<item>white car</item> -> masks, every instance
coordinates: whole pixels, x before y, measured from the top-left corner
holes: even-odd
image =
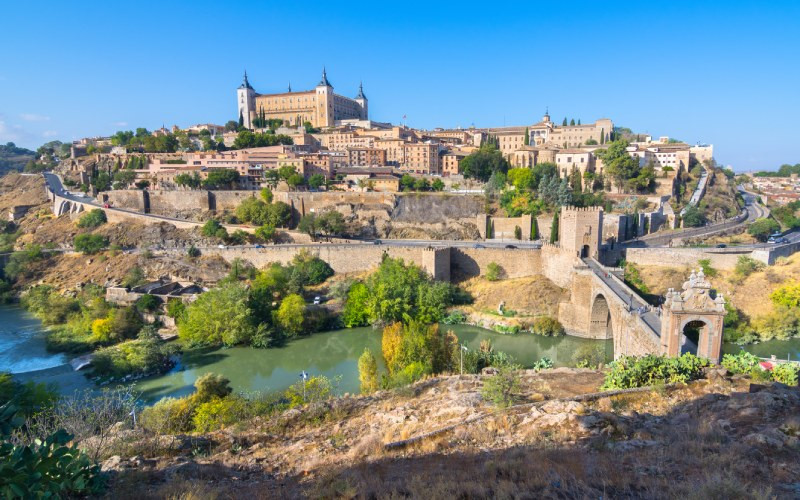
[[[314,305],[319,305],[321,302],[321,297],[319,296],[315,296],[313,302]]]
[[[226,246],[222,244],[219,244],[218,247],[220,249],[226,249]]]

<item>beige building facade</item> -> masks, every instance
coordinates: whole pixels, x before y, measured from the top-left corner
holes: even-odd
[[[274,94],[257,94],[249,82],[245,72],[243,82],[237,90],[237,100],[238,114],[245,127],[253,129],[257,118],[279,119],[289,126],[300,126],[309,121],[313,127],[334,127],[337,121],[353,119],[368,120],[368,102],[361,85],[355,98],[349,98],[335,93],[324,69],[319,84],[312,91],[292,92],[290,87],[287,92]]]

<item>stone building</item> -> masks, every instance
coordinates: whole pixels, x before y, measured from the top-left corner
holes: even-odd
[[[599,207],[562,207],[559,219],[559,244],[561,248],[575,256],[598,258],[602,239],[603,217],[603,209]]]
[[[313,90],[293,92],[290,85],[287,92],[272,94],[258,94],[250,84],[245,73],[243,82],[237,90],[237,98],[238,114],[246,128],[254,128],[254,120],[261,116],[267,119],[279,119],[289,126],[300,126],[309,121],[313,127],[334,127],[337,121],[348,120],[368,120],[368,101],[361,84],[356,98],[349,98],[335,93],[331,84],[327,78],[326,72],[323,68],[321,80]]]
[[[386,165],[386,150],[378,148],[347,148],[349,166],[382,166]]]

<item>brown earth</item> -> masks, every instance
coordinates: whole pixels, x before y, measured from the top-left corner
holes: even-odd
[[[140,431],[123,431],[117,439],[117,453],[103,464],[112,474],[110,498],[427,498],[795,498],[800,493],[799,390],[778,384],[752,388],[746,378],[725,376],[724,371],[712,370],[708,378],[683,386],[661,388],[576,402],[555,399],[596,391],[603,377],[599,371],[563,369],[523,373],[517,406],[500,411],[484,402],[480,392],[486,376],[450,376],[422,381],[404,389],[361,397],[344,397],[270,418],[247,422],[211,434],[169,439],[148,437]],[[463,422],[471,417],[481,417],[404,447],[388,448],[384,445]]]

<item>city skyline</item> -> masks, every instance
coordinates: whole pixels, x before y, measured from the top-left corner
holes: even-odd
[[[236,1],[224,10],[205,2],[169,6],[85,4],[87,8],[65,11],[45,2],[36,8],[17,4],[6,8],[9,28],[1,38],[12,48],[0,73],[0,141],[33,148],[48,140],[112,134],[115,130],[226,121],[237,118],[230,96],[246,69],[252,85],[261,93],[314,89],[324,65],[336,92],[353,98],[361,81],[370,100],[370,119],[429,129],[533,124],[547,109],[558,124],[565,117],[588,122],[604,117],[637,132],[714,144],[718,161],[743,171],[800,162],[800,152],[794,141],[793,111],[800,110],[800,100],[794,88],[800,72],[791,62],[800,45],[790,33],[800,13],[799,6],[783,1],[765,7],[749,2],[691,4],[680,2],[666,6],[618,5],[597,13],[595,3],[528,7],[496,6],[488,13],[464,3],[439,6],[436,15],[419,15],[425,7],[413,4],[391,11],[364,6],[332,10],[321,4],[252,6]],[[243,19],[263,19],[267,27],[247,29]],[[154,23],[135,23],[142,12],[153,12]],[[33,36],[31,27],[48,32],[47,36]]]

